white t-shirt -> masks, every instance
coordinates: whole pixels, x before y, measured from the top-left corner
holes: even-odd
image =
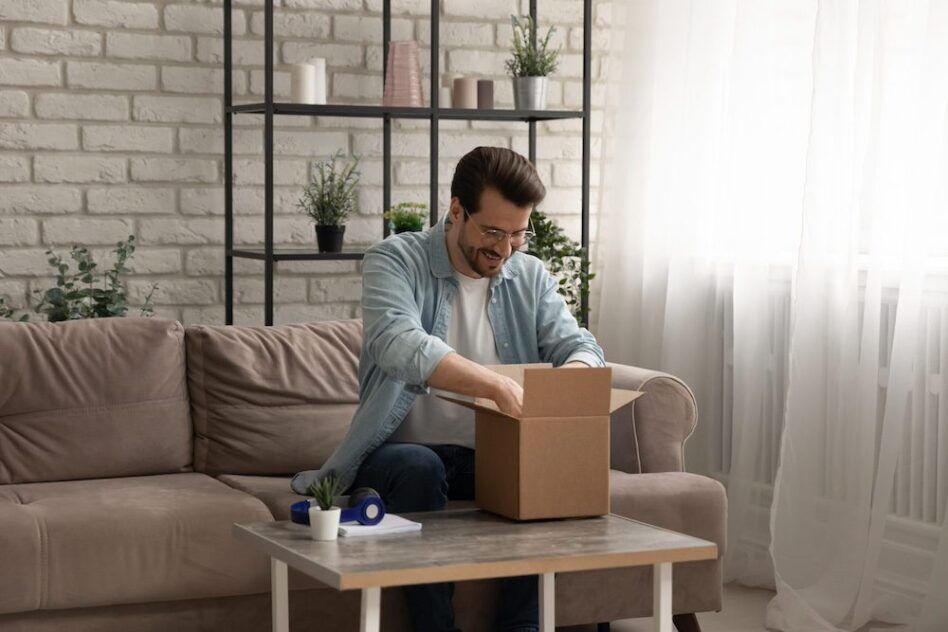
[[[488,317],[489,277],[474,279],[461,274],[455,274],[460,286],[454,298],[452,314],[449,322],[446,343],[460,355],[482,365],[503,364],[496,351],[494,333]],[[474,411],[438,398],[436,394],[447,392],[431,387],[430,394],[418,396],[407,415],[388,441],[431,445],[448,444],[474,448]],[[469,399],[473,398],[451,394],[455,397]]]

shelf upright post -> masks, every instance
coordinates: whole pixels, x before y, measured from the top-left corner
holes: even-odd
[[[582,198],[581,209],[581,243],[584,253],[581,265],[587,269],[589,265],[589,213],[590,177],[591,91],[591,39],[592,29],[591,0],[584,0],[583,19],[583,101],[582,124],[582,179],[581,194]],[[583,293],[581,297],[581,314],[584,320],[588,320],[588,293]]]
[[[535,166],[536,164],[536,120],[531,118],[528,122],[528,160]],[[537,0],[530,0],[529,13],[535,27],[537,25]],[[537,44],[537,27],[531,35],[531,45],[535,48]]]
[[[430,112],[431,110],[429,141],[430,145],[430,182],[429,215],[431,225],[435,224],[438,219],[438,184],[439,112],[440,81],[439,54],[440,43],[439,38],[440,28],[439,24],[440,14],[440,0],[431,0],[431,13],[430,17],[431,31],[430,64]]]
[[[383,213],[391,207],[391,191],[392,187],[391,176],[391,118],[390,113],[384,112],[383,118]],[[382,62],[383,72],[383,86],[392,78],[386,77],[391,34],[391,0],[383,0],[383,58]],[[388,223],[383,217],[383,239],[389,235],[389,228]]]
[[[264,21],[264,67],[265,90],[264,135],[264,162],[265,172],[264,177],[265,199],[264,211],[265,221],[264,247],[265,257],[264,262],[265,326],[273,325],[274,308],[273,303],[274,261],[273,224],[273,122],[274,115],[273,90],[274,71],[273,64],[273,8],[274,0],[265,0]]]
[[[224,287],[225,293],[225,324],[233,325],[233,164],[232,136],[233,132],[232,91],[232,27],[231,0],[224,0],[223,15],[223,63],[224,67],[223,98],[224,144],[225,155],[224,159],[225,233],[224,237],[225,253]]]

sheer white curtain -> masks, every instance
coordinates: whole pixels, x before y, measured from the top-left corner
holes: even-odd
[[[606,154],[596,259],[599,269],[598,335],[610,359],[663,369],[683,377],[697,392],[701,421],[687,451],[689,469],[721,476],[729,488],[728,579],[778,588],[767,614],[767,625],[782,630],[855,630],[872,620],[903,621],[921,632],[948,629],[948,327],[948,0],[850,2],[636,0],[616,7],[604,149]],[[887,526],[896,513],[923,524],[936,543],[926,556],[898,560],[900,549],[885,546]],[[913,599],[886,587],[884,565],[917,565]]]

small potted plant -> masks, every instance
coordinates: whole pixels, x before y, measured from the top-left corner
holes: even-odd
[[[311,538],[315,540],[328,541],[337,539],[341,513],[341,508],[333,504],[336,498],[343,490],[339,480],[333,472],[321,479],[313,482],[308,489],[309,493],[314,497],[310,502],[309,514]]]
[[[396,234],[409,231],[421,231],[424,227],[424,222],[428,213],[426,204],[413,202],[402,202],[394,206],[382,216],[389,221],[390,230]]]
[[[337,169],[337,162],[342,156],[342,151],[337,151],[328,159],[319,162],[315,165],[313,178],[304,190],[298,205],[314,222],[319,252],[341,252],[346,219],[359,208],[356,191],[360,173],[356,170],[359,160],[358,156]]]
[[[542,40],[537,39],[537,25],[529,15],[520,17],[511,15],[511,21],[513,28],[513,44],[512,57],[506,61],[506,68],[512,79],[516,110],[541,110],[546,108],[546,100],[548,76],[554,72],[557,66],[561,46],[554,50],[549,48],[550,38],[556,27],[551,26]]]

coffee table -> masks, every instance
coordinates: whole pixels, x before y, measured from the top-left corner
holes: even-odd
[[[361,631],[379,632],[381,588],[435,582],[457,581],[537,574],[539,578],[540,631],[554,632],[554,573],[646,565],[654,567],[653,616],[655,632],[672,632],[671,593],[672,563],[716,559],[718,546],[711,542],[614,515],[595,518],[524,522],[517,522],[475,509],[401,514],[424,525],[420,532],[360,537],[342,537],[329,543],[310,540],[308,527],[287,521],[233,524],[235,537],[271,556],[272,621],[274,632],[288,632],[288,565],[338,590],[361,589]]]

